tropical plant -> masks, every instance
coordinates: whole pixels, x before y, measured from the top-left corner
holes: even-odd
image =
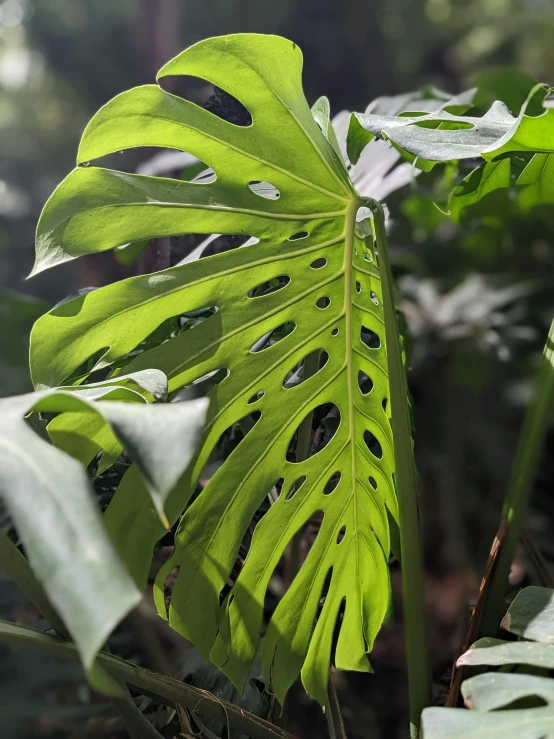
[[[332,736],[341,732],[335,697],[328,690],[330,666],[368,673],[371,648],[390,607],[389,552],[401,560],[412,735],[417,737],[421,711],[431,703],[410,404],[406,386],[407,347],[400,333],[383,206],[376,200],[447,162],[448,214],[459,223],[474,206],[486,207],[488,193],[517,185],[521,207],[551,202],[549,171],[554,142],[545,86],[534,87],[517,117],[497,101],[483,117],[474,116],[475,88],[454,97],[431,88],[412,95],[378,99],[362,114],[340,114],[333,122],[326,97],[308,107],[301,85],[302,55],[296,44],[280,37],[242,34],[209,39],[188,49],[161,68],[157,84],[135,88],[114,98],[92,118],[82,137],[76,165],[47,202],[38,225],[34,274],[87,254],[116,250],[119,259],[132,264],[152,240],[191,234],[205,238],[177,266],[80,293],[41,316],[32,330],[30,363],[35,392],[0,401],[7,420],[0,437],[0,486],[31,567],[9,537],[0,538],[1,563],[62,637],[71,636],[75,643],[3,623],[0,638],[74,660],[78,652],[92,684],[110,695],[134,736],[158,736],[127,694],[126,683],[221,722],[218,703],[168,678],[142,671],[101,649],[113,628],[135,606],[146,587],[155,548],[169,530],[175,548],[156,576],[153,596],[159,614],[241,690],[261,647],[265,687],[281,704],[299,675],[307,692],[326,708]],[[487,637],[495,637],[510,563],[519,534],[552,399],[551,349],[547,347],[537,403],[531,408],[503,518],[509,534],[483,620]],[[471,303],[483,284],[470,279],[432,309],[438,334],[481,334],[495,318],[472,310]],[[162,148],[140,175],[92,165],[117,152],[137,147]],[[195,76],[214,86],[219,104],[202,107],[164,89],[168,80]],[[255,737],[286,736],[285,732],[228,704],[229,725]],[[101,518],[91,494],[90,476],[97,481],[116,470],[117,488]],[[263,631],[268,588],[284,558],[286,589]],[[317,535],[303,562],[299,550],[307,523],[316,521]],[[490,305],[500,306],[527,289],[491,290]],[[487,162],[465,177],[463,159],[481,156]],[[206,472],[225,446],[217,471]],[[178,169],[177,177],[152,176]],[[175,579],[168,599],[168,576]]]
[[[482,673],[469,678],[461,685],[465,704],[470,710],[436,707],[426,709],[423,713],[423,731],[429,739],[457,739],[480,736],[520,739],[552,736],[554,721],[554,680],[548,675],[554,668],[554,590],[531,586],[520,591],[501,622],[501,629],[517,638],[511,641],[487,637],[480,639],[456,661],[459,667],[498,667],[498,671]]]
[[[186,508],[176,535],[174,553],[157,577],[156,596],[159,612],[165,615],[164,578],[173,568],[180,567],[169,610],[169,621],[239,685],[243,684],[257,650],[267,583],[291,539],[318,510],[323,514],[320,535],[272,618],[263,644],[265,679],[281,702],[300,671],[306,690],[324,705],[336,620],[343,620],[333,660],[340,669],[370,670],[367,656],[387,610],[390,521],[399,521],[394,475],[400,491],[413,495],[413,464],[407,417],[403,372],[382,226],[377,225],[375,238],[355,221],[362,201],[349,180],[324,99],[311,112],[301,92],[301,51],[292,43],[276,37],[241,35],[201,41],[167,64],[157,78],[186,74],[204,78],[238,99],[252,117],[251,125],[236,125],[152,85],[119,95],[93,118],[82,137],[77,168],[57,189],[39,219],[35,273],[83,254],[116,248],[127,242],[188,232],[242,234],[256,239],[253,245],[156,274],[126,280],[57,307],[37,322],[32,335],[31,370],[36,387],[79,381],[101,367],[110,367],[110,378],[152,367],[167,374],[171,395],[207,375],[218,373],[202,443],[185,479],[168,498],[164,512],[172,525]],[[129,174],[88,166],[93,159],[136,145],[185,149],[214,169],[215,182],[201,184]],[[144,583],[150,558],[141,556],[138,572],[136,549],[151,551],[161,532],[146,506],[137,511],[125,550],[136,581]],[[223,431],[240,421],[250,426],[244,438],[196,499],[191,502],[200,474]],[[200,324],[134,356],[132,352],[168,319],[206,309],[210,315]],[[219,598],[233,569],[245,531],[273,487],[280,497],[258,524],[244,565],[222,604]],[[324,449],[313,455],[311,436],[312,418],[319,408],[334,427]],[[396,461],[391,420],[391,408],[397,408],[398,438],[404,437],[401,459]],[[128,506],[135,489],[123,482],[111,506]],[[291,388],[288,381],[295,372],[298,379]]]

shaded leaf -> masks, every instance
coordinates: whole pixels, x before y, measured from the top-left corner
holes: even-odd
[[[525,212],[536,206],[554,203],[554,155],[550,154],[535,154],[525,168],[517,180],[518,192],[518,203]]]
[[[191,458],[196,437],[203,423],[207,401],[202,399],[185,403],[157,406],[147,404],[145,398],[130,386],[117,386],[109,381],[86,387],[48,390],[0,400],[0,489],[21,538],[30,562],[49,599],[78,645],[86,668],[90,670],[96,653],[117,623],[140,600],[140,594],[114,551],[93,498],[90,484],[83,466],[36,435],[23,417],[31,411],[47,412],[97,413],[107,420],[136,463],[140,457],[140,469],[159,514],[163,515],[163,500]],[[125,380],[138,386],[143,382],[156,392],[160,373],[148,372]]]
[[[462,693],[465,703],[468,708],[480,711],[490,711],[505,707],[523,698],[532,697],[538,697],[550,704],[554,702],[554,679],[519,673],[510,673],[494,672],[475,676],[464,681],[462,685]]]
[[[547,707],[519,710],[512,710],[490,713],[451,708],[435,707],[424,709],[422,716],[422,728],[425,739],[475,739],[475,737],[487,737],[487,739],[549,739],[554,736],[554,707]]]
[[[483,665],[496,666],[517,664],[526,665],[548,669],[554,669],[554,645],[529,642],[522,642],[505,641],[487,637],[480,639],[456,661],[458,666],[470,666]]]
[[[509,608],[501,623],[501,628],[523,638],[547,644],[554,643],[554,590],[545,587],[529,586],[520,591]]]
[[[453,191],[449,202],[451,215],[454,220],[459,220],[463,210],[479,201],[485,196],[497,189],[510,187],[510,158],[500,160],[488,163],[472,172]]]

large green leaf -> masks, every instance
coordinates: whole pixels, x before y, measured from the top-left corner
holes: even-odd
[[[106,383],[75,388],[51,389],[0,400],[0,490],[20,536],[35,574],[78,645],[86,668],[90,670],[97,652],[113,628],[140,599],[140,593],[117,556],[100,516],[85,469],[76,461],[38,436],[25,421],[25,415],[31,412],[83,414],[97,414],[107,421],[124,445],[129,456],[140,468],[143,478],[162,517],[164,497],[188,463],[205,416],[206,400],[151,407],[133,385],[154,390],[159,384],[159,372],[147,372],[124,378],[121,385]],[[169,456],[161,453],[172,446]],[[180,434],[175,442],[174,429]]]
[[[79,167],[61,184],[47,204],[38,227],[36,272],[86,253],[107,250],[132,241],[186,232],[244,234],[257,238],[256,244],[102,288],[56,308],[36,323],[32,339],[32,372],[35,382],[55,386],[92,356],[101,356],[97,367],[117,362],[126,373],[154,366],[166,372],[172,392],[210,373],[224,369],[227,375],[210,393],[212,401],[202,447],[181,486],[170,495],[166,509],[170,521],[176,520],[191,498],[200,474],[224,430],[246,417],[253,427],[186,511],[177,531],[175,552],[158,578],[159,606],[163,608],[163,578],[171,568],[180,567],[169,609],[169,621],[240,686],[256,654],[267,584],[289,541],[317,511],[323,512],[322,528],[301,570],[274,613],[264,644],[265,677],[281,701],[300,671],[307,690],[323,703],[338,615],[343,612],[334,661],[339,668],[369,671],[367,656],[386,613],[388,598],[389,513],[397,518],[384,314],[394,315],[392,304],[384,305],[373,240],[356,235],[356,215],[361,202],[332,143],[323,102],[315,112],[325,131],[320,131],[301,88],[301,52],[295,44],[276,36],[240,35],[210,39],[193,46],[165,66],[159,75],[191,75],[205,79],[236,97],[252,115],[251,126],[237,126],[156,86],[144,86],[120,95],[101,109],[86,129],[78,155],[82,164],[126,147],[159,146],[187,150],[214,169],[217,181],[205,184],[127,174],[94,167]],[[336,432],[323,449],[306,459],[295,458],[290,447],[303,420],[319,406],[334,410]],[[125,357],[168,318],[212,307],[211,317],[130,360]],[[244,567],[220,608],[220,594],[229,579],[244,534],[265,497],[279,480],[282,492],[277,501],[257,525]],[[129,531],[125,551],[132,552],[141,544]],[[307,356],[315,374],[296,370]],[[140,511],[138,531],[151,531]],[[296,385],[285,382],[296,371]]]

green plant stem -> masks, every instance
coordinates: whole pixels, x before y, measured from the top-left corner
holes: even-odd
[[[506,535],[499,553],[481,623],[479,637],[496,635],[502,615],[508,579],[518,540],[522,532],[525,515],[541,455],[545,436],[554,404],[554,320],[548,335],[541,362],[536,378],[534,396],[527,409],[519,439],[507,493],[502,512],[502,519],[506,525]]]
[[[228,725],[239,733],[245,733],[252,739],[294,739],[292,735],[235,705],[215,697],[208,692],[200,690],[166,676],[160,675],[102,651],[97,656],[97,665],[117,681],[129,684],[149,695],[154,695],[169,703],[178,703],[208,718]],[[40,651],[58,658],[80,663],[78,650],[73,642],[5,621],[0,620],[0,641],[19,647]]]
[[[399,507],[403,596],[404,624],[410,706],[410,734],[413,739],[418,737],[422,710],[431,704],[431,678],[428,649],[428,636],[425,600],[424,579],[417,499],[417,477],[414,460],[405,372],[402,359],[391,269],[388,257],[384,213],[381,205],[376,201],[364,198],[363,202],[373,213],[372,226],[377,246],[383,296],[384,315],[390,389],[391,423],[393,434],[396,473],[395,478]]]

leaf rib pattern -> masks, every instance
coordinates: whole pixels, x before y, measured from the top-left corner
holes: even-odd
[[[35,272],[84,254],[112,249],[130,241],[183,233],[246,234],[259,240],[250,246],[102,288],[54,309],[37,323],[32,336],[32,370],[35,383],[57,385],[89,358],[103,352],[98,367],[118,363],[112,376],[154,367],[166,373],[172,393],[211,373],[226,369],[226,376],[208,393],[211,400],[203,438],[193,462],[167,500],[165,512],[170,522],[180,518],[173,555],[156,578],[158,610],[239,686],[245,681],[258,647],[268,584],[291,538],[316,514],[322,519],[319,533],[294,581],[273,614],[263,644],[265,678],[281,702],[299,673],[309,693],[325,704],[330,659],[341,669],[370,670],[368,656],[388,605],[389,514],[397,518],[382,290],[373,242],[355,234],[356,216],[360,202],[339,156],[307,106],[301,87],[301,53],[294,44],[278,37],[239,35],[201,41],[167,64],[159,75],[195,75],[223,88],[248,108],[253,125],[240,127],[152,85],[121,94],[98,112],[84,132],[78,162],[88,162],[120,149],[139,146],[164,146],[190,152],[216,171],[216,181],[207,185],[121,173],[96,167],[79,167],[56,189],[39,223]],[[338,425],[323,448],[297,463],[289,450],[297,429],[309,413],[333,408]],[[128,355],[168,318],[210,307],[216,310],[199,325],[133,357]],[[224,432],[250,415],[253,426],[197,496],[192,498],[206,465]],[[245,534],[269,491],[282,479],[281,495],[256,525],[246,559],[227,595],[222,599]],[[284,386],[287,375],[314,352],[327,357],[314,374],[291,387]],[[140,522],[147,513],[136,510],[137,547],[155,543]],[[167,614],[164,599],[164,579],[173,568],[179,568]],[[263,181],[277,189],[280,197],[268,201],[248,187]],[[371,378],[372,391],[363,393],[358,376]],[[115,497],[133,494],[132,486],[124,485]],[[334,491],[326,491],[329,482],[340,477]]]

